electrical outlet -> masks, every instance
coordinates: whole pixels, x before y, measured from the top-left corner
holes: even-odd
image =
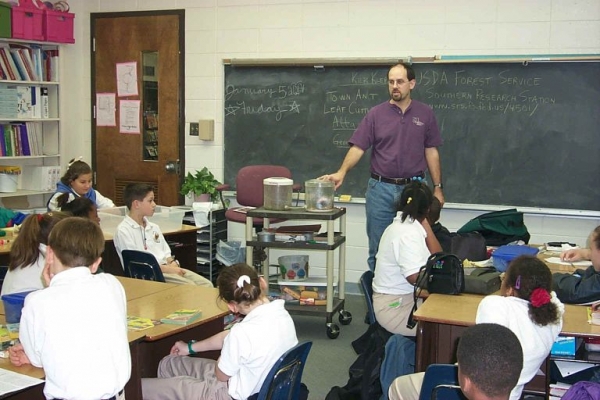
[[[192,122],[191,124],[190,122],[189,133],[192,136],[199,136],[199,123],[197,122]]]

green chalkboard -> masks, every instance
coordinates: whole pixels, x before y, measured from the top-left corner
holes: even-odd
[[[447,202],[471,204],[502,205],[600,211],[600,62],[553,62],[503,63],[431,63],[415,64],[417,84],[411,96],[430,105],[435,111],[444,142],[440,149]],[[225,70],[224,105],[224,170],[226,183],[234,183],[237,171],[247,164],[280,164],[291,169],[296,183],[337,171],[348,149],[347,141],[368,110],[374,105],[388,100],[387,77],[388,66],[346,66],[306,67],[302,66],[246,67],[226,65]],[[338,193],[363,197],[369,173],[369,153],[347,176]]]

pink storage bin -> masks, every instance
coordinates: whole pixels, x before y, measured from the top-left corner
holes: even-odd
[[[13,6],[12,11],[12,38],[31,40],[44,40],[43,29],[43,10],[38,8],[29,0],[20,0],[19,6]]]
[[[48,10],[44,10],[43,19],[43,35],[45,41],[61,43],[75,43],[74,34],[74,20],[75,14],[71,13]]]

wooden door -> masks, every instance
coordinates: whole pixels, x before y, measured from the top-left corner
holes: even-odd
[[[129,182],[145,182],[153,184],[157,203],[168,206],[182,204],[184,199],[179,193],[181,179],[178,171],[183,171],[184,148],[183,132],[184,123],[182,102],[184,98],[183,91],[183,36],[184,12],[179,10],[151,12],[91,14],[92,60],[92,102],[94,109],[92,124],[92,162],[95,173],[95,188],[119,205],[123,205],[122,191]],[[140,133],[121,133],[120,110],[121,100],[140,100],[140,113],[132,113],[138,120]],[[115,126],[98,126],[98,115],[97,94],[115,94]],[[136,62],[137,81],[128,82],[127,96],[118,97],[117,64]],[[157,100],[150,104],[145,100],[151,91],[158,91]],[[155,65],[149,69],[144,67],[143,60],[148,67],[148,54],[155,56]],[[137,96],[131,89],[137,83]],[[120,81],[125,81],[121,74]]]

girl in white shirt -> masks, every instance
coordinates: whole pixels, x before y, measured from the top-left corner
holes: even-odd
[[[48,242],[48,237],[51,230],[57,222],[69,216],[68,214],[57,212],[51,212],[43,214],[32,214],[26,217],[20,229],[19,233],[11,247],[9,269],[2,285],[1,295],[37,290],[44,288],[42,276],[45,260],[46,246]]]
[[[564,311],[564,306],[558,299],[552,289],[552,273],[544,262],[533,256],[521,256],[511,262],[503,280],[500,296],[492,295],[485,297],[479,305],[476,318],[476,323],[495,323],[505,326],[514,332],[521,343],[523,351],[523,368],[517,385],[511,393],[510,399],[515,400],[520,398],[523,386],[534,377],[542,363],[548,355],[554,342],[562,329],[562,319]]]
[[[208,399],[215,400],[246,399],[259,391],[269,371],[281,355],[298,343],[293,320],[285,309],[283,300],[270,301],[262,291],[266,285],[262,277],[258,277],[255,269],[245,264],[240,263],[223,269],[218,278],[219,297],[227,303],[229,310],[233,313],[245,315],[244,319],[231,328],[202,341],[176,342],[171,349],[170,354],[161,360],[158,370],[158,378],[142,378],[142,393],[145,400],[171,400]],[[221,350],[221,355],[217,361],[202,358],[188,357],[188,355],[213,350]]]
[[[523,386],[533,378],[548,355],[554,342],[562,329],[562,318],[564,311],[564,307],[552,290],[552,274],[544,262],[533,256],[520,256],[511,262],[503,280],[500,295],[490,295],[483,298],[478,307],[476,318],[476,323],[490,323],[502,325],[514,332],[521,344],[523,355],[523,368],[520,374],[517,385],[511,392],[510,399],[516,400],[520,399]],[[399,377],[394,380],[389,390],[389,399],[398,400],[418,399],[423,379],[423,372]]]
[[[404,188],[397,205],[398,214],[384,232],[380,240],[378,252],[376,256],[376,266],[373,284],[373,300],[376,319],[381,326],[392,333],[407,336],[415,336],[417,328],[407,328],[407,322],[414,304],[413,295],[414,285],[417,279],[420,268],[425,265],[430,254],[441,251],[441,247],[431,228],[427,218],[433,199],[433,194],[426,184],[416,181],[409,184]]]

